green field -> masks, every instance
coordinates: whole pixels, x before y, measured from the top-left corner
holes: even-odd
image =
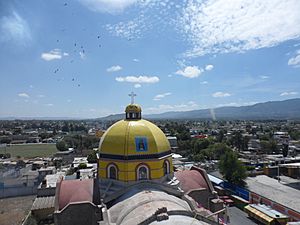
[[[20,156],[26,158],[43,157],[47,157],[51,156],[58,151],[55,144],[25,144],[23,145],[14,145],[6,147],[6,153],[10,153],[12,157],[15,157]],[[5,148],[0,148],[0,153],[5,153]]]

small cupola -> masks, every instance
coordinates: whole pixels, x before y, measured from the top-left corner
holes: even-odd
[[[128,120],[141,119],[141,107],[139,105],[135,104],[130,104],[126,107],[125,111],[126,115],[126,119]]]
[[[126,115],[126,119],[129,120],[137,120],[141,119],[141,111],[142,111],[140,106],[138,104],[134,104],[134,98],[136,95],[135,93],[131,92],[132,93],[128,95],[131,97],[131,104],[128,105],[125,110]]]

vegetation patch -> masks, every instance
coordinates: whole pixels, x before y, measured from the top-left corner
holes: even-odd
[[[19,156],[25,158],[43,157],[47,157],[51,156],[57,152],[57,149],[55,144],[24,144],[22,145],[9,145],[5,148],[0,148],[0,154],[8,153],[12,156],[10,157],[17,157]]]

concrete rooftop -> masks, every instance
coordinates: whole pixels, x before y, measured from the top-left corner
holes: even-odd
[[[300,191],[280,183],[276,180],[265,175],[259,175],[261,176],[253,177],[248,177],[246,180],[248,187],[249,190],[270,199],[281,204],[294,210],[298,212],[300,212]]]

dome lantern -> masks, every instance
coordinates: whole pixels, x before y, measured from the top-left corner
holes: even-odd
[[[134,104],[134,97],[137,95],[133,92],[130,92],[132,93],[128,95],[131,97],[131,104],[128,105],[125,110],[126,115],[126,119],[129,120],[137,120],[141,119],[141,111],[142,111],[140,106],[136,104]]]

